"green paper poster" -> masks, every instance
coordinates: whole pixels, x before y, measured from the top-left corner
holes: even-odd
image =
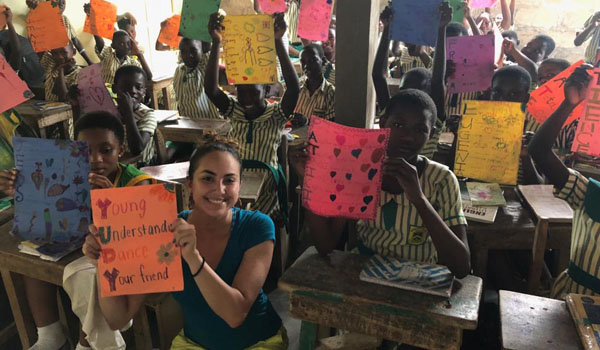
[[[181,21],[179,31],[181,36],[208,42],[212,42],[212,39],[208,31],[208,26],[210,15],[218,11],[220,4],[220,0],[184,0],[181,13]]]
[[[447,0],[452,8],[453,12],[452,22],[457,22],[462,24],[463,22],[464,15],[463,6],[462,7],[463,0]]]

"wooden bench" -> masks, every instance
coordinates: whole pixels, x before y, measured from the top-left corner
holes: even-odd
[[[62,138],[66,139],[70,139],[69,123],[73,118],[72,110],[70,105],[64,103],[62,106],[42,111],[35,108],[34,103],[46,102],[45,101],[35,100],[30,100],[19,105],[14,108],[20,115],[23,120],[30,126],[43,138],[47,138],[47,127],[57,124],[60,124],[60,130]]]
[[[453,293],[449,299],[370,283],[359,280],[359,274],[370,257],[360,255],[335,251],[327,257],[322,257],[317,254],[309,255],[293,264],[284,274],[279,281],[279,288],[290,293],[290,312],[293,317],[303,320],[301,328],[300,343],[300,350],[314,349],[316,345],[317,325],[336,328],[420,347],[439,350],[450,349],[457,350],[461,347],[463,329],[475,329],[477,325],[479,306],[482,293],[482,281],[479,277],[469,276],[455,281]]]

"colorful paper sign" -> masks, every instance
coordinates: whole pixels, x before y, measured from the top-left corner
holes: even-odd
[[[564,100],[564,85],[569,76],[573,73],[576,68],[582,65],[584,61],[580,60],[542,85],[532,92],[530,94],[530,98],[527,105],[528,112],[534,117],[537,122],[541,124],[552,115]],[[583,104],[579,104],[572,112],[562,127],[566,126],[582,115],[583,111]]]
[[[243,15],[241,16],[227,16],[223,24],[225,28],[223,42],[227,76],[229,84],[273,84],[277,82],[277,60],[274,39],[274,21],[271,15]]]
[[[175,291],[183,290],[182,266],[179,248],[173,243],[174,235],[169,229],[169,225],[177,219],[176,197],[173,186],[169,184],[152,185],[93,190],[91,194],[93,221],[99,232],[98,242],[102,251],[98,263],[98,270],[102,297]]]
[[[109,112],[120,119],[120,114],[106,87],[104,80],[101,75],[102,67],[101,63],[97,63],[81,69],[78,78],[78,83],[79,97],[78,99],[82,113],[87,113],[97,111],[105,111]]]
[[[471,8],[484,8],[488,7],[490,8],[495,6],[497,2],[497,0],[470,0],[470,4]]]
[[[447,38],[447,59],[455,63],[456,70],[454,74],[448,78],[448,88],[451,93],[456,93],[484,91],[490,87],[494,71],[494,36],[484,35],[482,36],[464,36]]]
[[[447,0],[447,1],[450,5],[453,11],[452,23],[453,22],[457,22],[462,24],[463,23],[464,15],[463,4],[462,6],[463,0]],[[440,26],[436,27],[437,28]]]
[[[207,42],[212,42],[212,39],[208,31],[208,25],[211,14],[215,13],[219,10],[220,0],[204,0],[200,1],[196,0],[184,0],[183,3],[181,15],[181,20],[179,30],[180,35],[187,38],[196,39]]]
[[[15,166],[19,173],[15,186],[15,214],[13,228],[13,233],[24,239],[38,243],[59,243],[67,245],[81,240],[88,231],[90,220],[89,196],[90,190],[88,179],[90,169],[88,144],[86,142],[65,140],[13,137],[13,144],[15,159]]]
[[[172,48],[179,48],[179,43],[182,37],[178,35],[180,26],[181,19],[181,15],[174,15],[166,20],[165,25],[161,29],[159,34],[158,41]]]
[[[100,36],[107,39],[112,40],[114,32],[114,26],[117,19],[117,6],[107,1],[101,0],[90,0],[90,14],[86,18],[84,25],[84,32]]]
[[[379,203],[382,178],[382,165],[390,133],[389,129],[376,130],[349,127],[337,124],[312,115],[308,132],[308,141],[309,159],[306,166],[302,194],[303,206],[315,213],[324,216],[337,216],[358,219],[375,220]]]
[[[36,8],[29,11],[26,20],[26,27],[29,39],[36,53],[66,46],[69,42],[69,40],[65,26],[57,4],[55,2],[45,1],[38,4]]]
[[[29,89],[25,82],[21,80],[17,74],[12,68],[2,55],[0,55],[0,89],[2,92],[2,98],[0,98],[0,113],[5,111],[33,97],[34,95]]]
[[[458,135],[454,171],[456,175],[485,181],[512,185],[516,184],[519,165],[519,159],[525,116],[520,103],[491,101],[469,101],[464,101],[464,111],[458,131]]]
[[[596,68],[590,72],[592,79],[589,84],[585,102],[580,103],[583,107],[582,115],[579,122],[572,148],[572,152],[583,153],[596,157],[600,157],[600,68]]]
[[[287,5],[285,0],[258,0],[259,5],[262,12],[266,14],[281,13],[283,13],[287,11]]]
[[[443,0],[424,0],[416,1],[392,0],[392,8],[394,15],[391,27],[391,39],[417,45],[435,46],[437,41],[437,35],[439,28],[440,14],[438,9]]]
[[[328,38],[329,29],[332,11],[332,0],[301,0],[298,19],[298,36],[308,40],[315,40],[325,42]]]

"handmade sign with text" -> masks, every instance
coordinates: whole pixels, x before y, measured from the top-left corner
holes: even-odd
[[[316,214],[326,216],[338,216],[358,219],[375,220],[381,191],[382,165],[390,133],[389,129],[376,130],[349,127],[337,124],[312,115],[308,132],[308,143],[309,159],[306,166],[302,195],[303,206],[309,209]]]
[[[117,6],[107,1],[101,0],[90,0],[90,14],[86,18],[84,25],[84,32],[96,35],[111,40],[113,39],[114,29],[114,25],[117,19]]]
[[[282,13],[286,12],[287,8],[286,1],[284,0],[258,0],[261,11],[266,14],[281,13]]]
[[[448,78],[448,88],[450,93],[455,93],[485,91],[490,87],[494,71],[494,36],[486,35],[481,36],[470,36],[452,37],[447,39],[447,59],[455,63],[456,70],[454,74]]]
[[[439,6],[443,0],[422,0],[418,1],[392,0],[392,9],[394,14],[393,21],[391,25],[391,39],[417,45],[435,46],[436,44],[440,19]]]
[[[229,84],[273,84],[277,82],[277,62],[274,38],[274,21],[272,15],[243,15],[241,16],[226,16],[223,24],[225,28],[223,41],[227,76]]]
[[[305,39],[325,42],[328,38],[332,9],[332,0],[302,0],[300,6],[298,20],[298,36]]]
[[[572,148],[572,152],[583,153],[596,157],[600,157],[600,68],[595,68],[590,74],[592,78],[588,86],[587,97],[580,105],[583,105],[583,113],[579,122]]]
[[[98,263],[98,269],[102,297],[176,291],[183,289],[182,265],[179,248],[173,243],[174,235],[169,229],[170,224],[177,219],[176,198],[174,186],[169,184],[152,185],[93,190],[91,194],[93,221],[99,232],[98,240],[102,251]]]
[[[497,0],[471,0],[470,2],[470,6],[473,8],[483,8],[490,7],[490,8],[495,6],[497,2]]]
[[[181,19],[181,15],[174,15],[166,20],[164,25],[161,29],[158,39],[159,42],[165,44],[172,48],[179,48],[179,43],[182,37],[178,35]]]
[[[23,82],[2,55],[0,55],[0,89],[2,92],[2,96],[0,99],[0,113],[5,111],[33,97],[34,95],[29,89],[25,82]]]
[[[453,11],[453,13],[452,22],[463,23],[464,15],[463,4],[462,6],[463,0],[446,0],[450,5]]]
[[[105,111],[109,112],[120,119],[120,114],[109,93],[105,85],[104,79],[102,77],[101,73],[102,67],[100,62],[81,69],[78,78],[78,84],[79,96],[78,100],[80,104],[81,112],[86,113],[97,111]]]
[[[48,1],[38,3],[36,8],[29,11],[26,20],[26,28],[30,42],[36,52],[42,52],[66,46],[69,42],[69,38],[61,15],[57,3]]]
[[[484,101],[469,101],[464,101],[464,111],[459,128],[454,170],[456,175],[486,181],[512,185],[516,184],[519,165],[519,159],[525,116],[521,108],[521,104],[512,102]]]
[[[181,21],[179,29],[179,33],[184,37],[201,40],[207,42],[212,42],[212,39],[208,31],[208,25],[211,14],[215,13],[219,10],[220,0],[204,0],[200,1],[196,0],[184,0],[183,3],[181,15]]]

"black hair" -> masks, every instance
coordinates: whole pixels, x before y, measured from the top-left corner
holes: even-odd
[[[545,43],[547,48],[546,50],[545,57],[549,56],[554,50],[555,48],[555,42],[550,36],[542,34],[536,36],[533,40],[541,40]]]
[[[558,66],[562,69],[560,70],[564,70],[570,67],[570,62],[564,59],[554,58],[550,58],[546,59],[540,63],[540,67],[543,64],[550,64]]]
[[[531,77],[528,71],[521,67],[517,65],[509,65],[511,66],[506,66],[496,71],[493,76],[492,82],[496,79],[500,77],[507,77],[517,79],[523,84],[523,87],[526,87],[526,90],[529,91],[532,81]]]
[[[123,16],[117,20],[117,25],[120,30],[126,30],[129,25],[132,25],[132,21],[127,17]]]
[[[514,31],[512,30],[508,30],[501,33],[501,34],[503,38],[507,38],[512,39],[515,43],[519,42],[518,34]]]
[[[417,67],[419,68],[414,68],[407,71],[402,78],[404,83],[409,76],[413,76],[423,80],[424,82],[425,80],[424,92],[429,93],[431,90],[432,77],[432,73],[431,71],[427,69],[422,67]]]
[[[190,158],[190,163],[188,173],[188,178],[192,179],[194,173],[197,169],[200,160],[206,155],[214,151],[226,152],[232,155],[237,160],[240,165],[240,169],[242,163],[238,148],[238,143],[234,140],[225,136],[219,135],[213,131],[208,131],[202,135],[195,149]]]
[[[184,37],[180,40],[179,47],[180,51],[181,50],[181,46],[185,43],[191,43],[189,44],[198,43],[200,44],[200,48],[202,48],[204,44],[202,44],[204,43],[200,40],[195,39]]]
[[[92,129],[105,129],[113,132],[121,144],[124,144],[125,139],[125,135],[123,123],[114,115],[105,111],[97,111],[93,112],[87,113],[78,119],[74,127],[74,135],[76,140],[79,133],[85,130]]]
[[[414,89],[405,89],[401,90],[391,98],[385,110],[386,116],[392,108],[399,104],[406,105],[412,107],[419,108],[425,111],[430,111],[432,116],[431,119],[431,127],[433,128],[435,124],[437,117],[437,109],[435,104],[431,97],[426,93],[420,90]]]
[[[446,36],[448,37],[467,36],[469,35],[468,31],[464,25],[460,23],[454,22],[450,22],[446,27]]]
[[[325,59],[324,53],[323,49],[321,45],[314,43],[312,43],[305,46],[304,47],[302,51],[313,49],[316,51],[318,56],[324,61]]]
[[[114,31],[113,37],[112,41],[118,40],[117,39],[122,37],[126,37],[130,38],[130,36],[128,32],[124,30],[118,30]]]
[[[114,84],[118,84],[117,83],[122,76],[137,74],[141,74],[144,78],[144,80],[147,80],[147,77],[145,71],[141,68],[137,66],[133,65],[127,65],[120,67],[115,73],[114,80]]]

